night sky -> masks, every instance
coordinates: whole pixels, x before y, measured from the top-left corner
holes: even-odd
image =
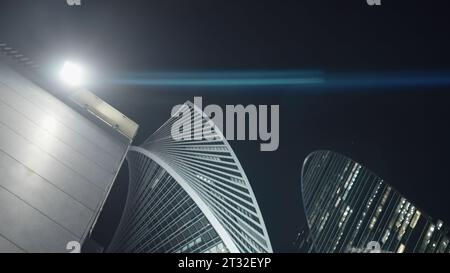
[[[259,142],[230,142],[251,183],[262,212],[274,250],[278,252],[292,252],[292,243],[305,223],[300,196],[300,168],[305,157],[314,150],[329,149],[353,158],[383,178],[419,207],[432,216],[450,222],[448,158],[450,154],[450,86],[387,86],[380,88],[353,86],[337,89],[310,89],[306,87],[217,87],[211,88],[120,86],[108,84],[107,80],[129,72],[182,71],[322,71],[330,75],[369,74],[376,78],[384,73],[413,71],[417,74],[450,73],[450,26],[449,5],[444,0],[420,1],[382,0],[381,7],[369,7],[364,0],[328,1],[315,0],[303,1],[216,1],[84,0],[81,7],[68,7],[64,0],[0,0],[0,40],[13,46],[30,56],[50,75],[64,59],[76,60],[90,68],[89,86],[92,91],[140,124],[140,130],[135,142],[137,146],[169,118],[172,106],[203,95],[204,104],[280,104],[280,148],[275,152],[259,152]],[[103,245],[107,244],[119,219],[127,187],[127,174],[125,169],[120,175],[93,237]]]

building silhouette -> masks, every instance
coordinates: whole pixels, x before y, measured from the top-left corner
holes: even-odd
[[[130,171],[130,182],[126,205],[120,224],[108,251],[113,252],[162,252],[166,253],[193,252],[233,252],[272,252],[272,248],[261,213],[249,182],[236,156],[228,143],[213,122],[198,108],[188,101],[181,109],[139,147],[132,147],[127,157]],[[192,129],[180,132],[172,132],[172,125],[187,122],[192,123]],[[189,115],[179,115],[187,111]],[[183,136],[184,140],[175,140]],[[207,131],[207,136],[201,133]]]
[[[311,238],[314,252],[364,252],[368,245],[378,244],[383,252],[394,252],[398,253],[407,252],[450,252],[449,243],[449,229],[439,220],[434,220],[405,198],[379,177],[356,162],[341,155],[328,151],[318,151],[309,155],[305,160],[302,171],[301,184],[302,195],[309,231],[303,234],[303,238],[299,243]]]

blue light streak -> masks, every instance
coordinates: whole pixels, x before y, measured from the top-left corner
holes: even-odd
[[[207,72],[150,72],[128,73],[108,80],[107,83],[115,85],[154,87],[172,87],[176,88],[191,87],[274,87],[280,86],[293,87],[300,90],[311,89],[334,90],[367,88],[365,89],[388,88],[440,87],[450,86],[450,72],[446,71],[428,71],[424,72],[416,71],[376,72],[354,73],[324,73],[320,71],[233,71]]]

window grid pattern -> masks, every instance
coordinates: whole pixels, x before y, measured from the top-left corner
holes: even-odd
[[[442,221],[435,221],[416,207],[380,178],[354,161],[343,156],[327,151],[319,151],[311,154],[305,161],[302,172],[302,191],[304,207],[307,217],[310,234],[316,252],[348,252],[360,249],[365,249],[368,243],[372,241],[379,242],[383,251],[394,252],[450,252],[449,243],[449,229],[443,225]]]
[[[273,252],[261,213],[248,180],[239,162],[229,144],[215,125],[201,110],[188,101],[180,108],[178,112],[151,136],[147,139],[141,147],[151,152],[165,162],[179,174],[197,192],[204,202],[208,205],[215,216],[232,238],[240,252]],[[185,129],[178,132],[172,132],[173,127],[180,127]],[[184,128],[181,124],[189,124],[188,128]],[[182,114],[180,113],[189,113],[189,115]]]
[[[127,202],[121,222],[109,250],[115,252],[226,252],[233,251],[255,253],[273,252],[262,216],[251,187],[245,174],[231,147],[211,120],[204,113],[188,101],[178,112],[188,111],[190,115],[175,115],[169,120],[139,147],[130,151],[128,157],[130,172],[130,182]],[[172,126],[187,123],[193,126],[188,130],[172,133]],[[171,174],[181,181],[174,179]],[[208,211],[206,216],[203,210]],[[202,204],[199,208],[198,202]]]
[[[130,187],[125,211],[118,231],[109,250],[113,252],[142,253],[188,253],[217,252],[226,253],[228,250],[218,234],[197,205],[177,182],[163,168],[141,153],[131,151],[128,156],[130,171]]]

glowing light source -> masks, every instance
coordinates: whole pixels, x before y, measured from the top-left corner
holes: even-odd
[[[60,72],[60,76],[62,81],[66,84],[72,87],[78,87],[83,83],[84,73],[82,67],[77,64],[70,62],[65,62]]]

